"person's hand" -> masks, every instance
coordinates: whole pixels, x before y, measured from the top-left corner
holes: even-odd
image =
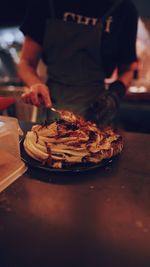
[[[28,90],[28,91],[23,94],[22,95],[21,97],[24,102],[30,104],[34,105],[38,107],[40,107],[42,103],[43,104],[48,108],[50,108],[52,106],[52,102],[49,94],[49,90],[47,86],[45,84],[39,83],[31,86]]]
[[[96,123],[99,126],[108,126],[114,124],[115,121],[117,117],[120,104],[121,100],[125,93],[126,88],[121,81],[116,81],[110,85],[109,90],[102,92],[97,100],[92,104],[91,105],[87,112],[87,119],[91,121]]]
[[[117,116],[118,108],[119,107],[118,104],[113,96],[107,93],[102,93],[97,100],[92,104],[91,105],[87,112],[87,119],[97,124],[97,126],[102,126],[102,127],[111,125],[116,117]]]

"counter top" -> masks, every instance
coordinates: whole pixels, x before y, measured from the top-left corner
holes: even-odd
[[[150,153],[150,135],[123,132],[123,136],[125,145],[122,154],[116,159],[111,162],[108,166],[84,173],[78,174],[59,174],[49,173],[35,169],[30,169],[6,190],[0,194],[0,267],[66,267],[134,267],[150,267]]]

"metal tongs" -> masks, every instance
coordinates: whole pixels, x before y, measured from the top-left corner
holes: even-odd
[[[52,107],[49,109],[54,112],[56,112],[60,114],[60,111],[55,109],[56,108]]]
[[[69,122],[76,122],[77,119],[73,112],[66,110],[60,110],[53,107],[51,107],[50,110],[57,113],[61,119],[62,119]]]
[[[50,110],[55,113],[56,113],[57,116],[55,117],[58,117],[60,120],[62,111],[57,109],[53,107],[50,108]]]
[[[60,112],[53,107],[49,108],[47,108],[46,111],[46,119],[45,117],[46,121],[46,124],[49,124],[51,121],[49,112],[52,111],[52,112],[56,112],[58,115],[59,113]]]

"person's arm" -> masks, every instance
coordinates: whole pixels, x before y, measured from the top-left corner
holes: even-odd
[[[116,95],[117,93],[117,89],[119,90],[118,94],[122,97],[126,94],[126,90],[130,85],[133,79],[135,73],[138,69],[138,61],[136,51],[137,28],[138,18],[138,14],[136,9],[133,3],[128,4],[128,12],[126,9],[126,18],[122,26],[122,30],[120,31],[120,35],[118,39],[118,45],[117,62],[118,76],[116,81],[110,85],[109,89],[114,91],[116,86]]]
[[[127,88],[130,86],[135,74],[138,70],[138,60],[131,63],[132,64],[127,64],[123,65],[118,68],[118,75],[116,81],[115,81],[111,83],[110,82],[109,89],[111,93],[113,92],[120,97],[120,100],[125,96]]]
[[[41,55],[42,49],[40,45],[28,36],[26,36],[25,39],[22,49],[20,57],[20,61],[18,65],[18,74],[19,76],[22,80],[29,88],[28,92],[23,94],[22,98],[25,103],[29,103],[37,106],[38,107],[43,103],[44,103],[46,107],[51,107],[52,104],[50,96],[48,87],[44,84],[40,78],[37,73],[37,66]]]
[[[120,80],[126,87],[127,89],[130,86],[135,74],[136,71],[137,73],[139,66],[137,65],[139,65],[138,61],[139,60],[135,61],[128,65],[123,66],[118,69],[118,80]]]

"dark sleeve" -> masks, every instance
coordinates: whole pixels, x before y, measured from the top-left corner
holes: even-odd
[[[45,29],[46,20],[49,14],[48,13],[48,2],[45,0],[32,0],[28,8],[24,19],[20,27],[20,29],[26,37],[27,34],[29,36],[35,41],[41,45],[43,44],[44,35]]]
[[[128,7],[126,10],[126,14],[122,29],[121,30],[119,38],[119,46],[117,58],[118,58],[118,66],[129,64],[137,60],[136,47],[137,30],[138,14],[136,9],[134,5],[130,2],[128,2]]]

